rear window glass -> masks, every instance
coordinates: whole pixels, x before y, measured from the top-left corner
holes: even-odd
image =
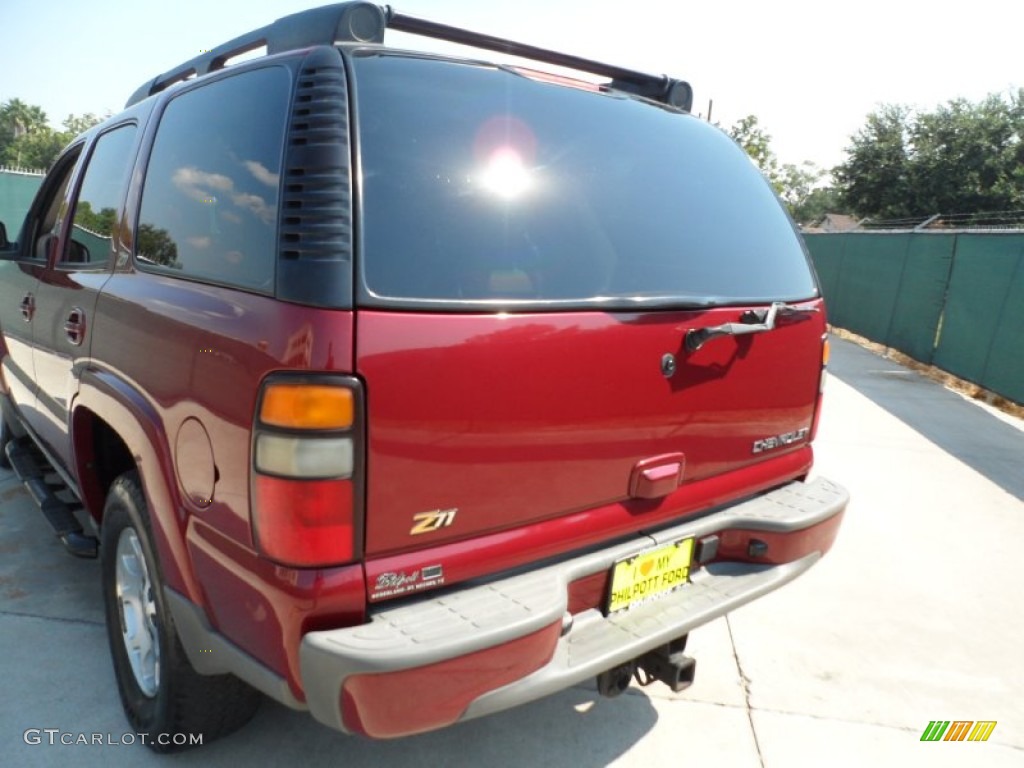
[[[134,143],[137,130],[136,125],[125,125],[100,135],[90,157],[76,202],[71,234],[61,261],[65,265],[103,266],[109,258],[112,237],[130,169],[130,163],[134,158],[130,153]]]
[[[264,292],[272,292],[276,249],[278,196],[283,140],[291,87],[291,75],[281,67],[267,67],[226,77],[181,93],[170,101],[161,119],[148,164],[137,231],[136,262],[141,268]]]
[[[369,303],[415,302],[533,304],[594,302],[609,306],[635,306],[639,303],[728,303],[804,299],[817,293],[801,241],[770,188],[740,149],[719,130],[691,116],[634,99],[541,82],[507,70],[443,60],[392,54],[368,54],[355,58],[362,171],[362,278]]]

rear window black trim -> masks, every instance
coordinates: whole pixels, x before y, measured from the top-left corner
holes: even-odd
[[[820,289],[812,295],[769,296],[716,298],[678,297],[645,297],[604,299],[598,298],[579,300],[445,300],[383,297],[374,295],[361,282],[358,298],[360,308],[400,311],[428,311],[457,314],[480,314],[497,313],[520,314],[587,311],[598,312],[672,311],[769,305],[774,302],[799,303],[821,298]]]

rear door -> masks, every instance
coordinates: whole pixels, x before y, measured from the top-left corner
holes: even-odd
[[[69,409],[78,387],[80,368],[89,363],[95,306],[98,294],[109,277],[129,169],[134,156],[136,125],[126,124],[101,133],[93,144],[76,192],[69,203],[71,213],[53,261],[41,275],[36,291],[34,334],[36,348],[34,366],[39,389],[37,401],[39,417],[36,430],[58,458],[67,465],[69,458]]]
[[[461,539],[617,503],[638,514],[667,502],[676,488],[803,450],[804,457],[773,479],[782,483],[810,465],[808,442],[818,391],[824,318],[814,278],[800,240],[773,193],[739,148],[717,129],[681,112],[617,95],[541,82],[507,70],[376,53],[356,58],[362,175],[362,293],[357,321],[357,368],[366,381],[368,410],[367,551],[371,557]],[[705,507],[759,489],[739,481],[726,491],[707,492]],[[685,342],[690,331],[718,329],[701,345]],[[773,330],[736,333],[762,325],[776,302]],[[771,482],[771,468],[757,482]]]

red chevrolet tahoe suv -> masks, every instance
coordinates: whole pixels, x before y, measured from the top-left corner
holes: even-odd
[[[806,250],[772,190],[738,147],[718,129],[691,115],[689,84],[417,19],[362,1],[297,13],[220,46],[143,85],[124,110],[73,141],[53,165],[14,243],[0,232],[0,385],[5,453],[67,548],[78,556],[99,556],[113,666],[127,717],[138,732],[224,734],[247,721],[263,693],[342,731],[383,738],[422,732],[512,707],[592,678],[610,696],[636,677],[681,689],[693,680],[694,662],[682,652],[689,631],[800,576],[830,548],[848,499],[841,486],[808,477],[828,353],[824,307]],[[463,43],[597,76],[601,82],[383,46],[385,28]],[[229,60],[263,45],[266,55]]]

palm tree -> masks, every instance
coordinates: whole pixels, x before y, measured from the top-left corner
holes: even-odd
[[[30,105],[17,98],[12,98],[0,106],[0,153],[9,144],[20,136],[48,127],[46,114],[41,108],[35,105]]]

